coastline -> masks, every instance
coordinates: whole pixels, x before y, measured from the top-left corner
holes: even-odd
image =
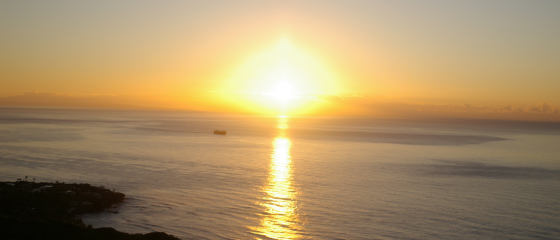
[[[118,231],[113,228],[94,228],[90,225],[86,226],[78,215],[107,211],[115,214],[119,212],[112,206],[125,200],[125,194],[108,189],[103,186],[93,186],[83,183],[79,184],[75,183],[41,182],[28,181],[26,176],[25,180],[18,179],[14,182],[0,182],[0,239],[113,239],[117,240],[124,239],[142,239],[173,240],[178,238],[162,232],[154,232],[143,234],[131,234]]]

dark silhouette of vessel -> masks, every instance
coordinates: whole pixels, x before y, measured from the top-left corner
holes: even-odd
[[[227,131],[225,130],[214,130],[214,134],[226,135]]]

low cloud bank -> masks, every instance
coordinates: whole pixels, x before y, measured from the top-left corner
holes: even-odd
[[[11,96],[0,98],[0,105],[9,106],[27,106],[50,107],[64,107],[87,108],[116,108],[139,109],[161,108],[165,105],[165,101],[157,97],[143,97],[119,95],[75,95],[55,93],[39,92],[26,92],[20,95]]]
[[[560,107],[549,103],[543,103],[527,106],[515,106],[511,105],[503,106],[490,106],[467,104],[439,104],[409,101],[394,99],[355,96],[345,97],[331,95],[322,97],[319,99],[326,102],[324,112],[335,111],[339,114],[346,115],[393,117],[409,117],[418,118],[441,117],[464,118],[501,119],[538,121],[560,121]]]
[[[437,104],[418,101],[408,101],[400,99],[372,97],[350,96],[343,96],[324,94],[315,97],[309,103],[311,110],[304,112],[298,112],[298,114],[317,115],[337,115],[360,116],[418,118],[465,118],[498,119],[539,121],[551,121],[560,122],[560,107],[550,103],[542,103],[526,106],[489,106],[469,104]],[[238,107],[235,103],[236,99],[244,96],[224,96],[223,94],[209,93],[196,96],[171,97],[155,96],[94,95],[74,95],[53,93],[28,92],[19,95],[0,98],[0,105],[7,106],[73,107],[78,108],[115,108],[138,109],[179,109],[218,112],[234,112],[259,113],[256,109]]]

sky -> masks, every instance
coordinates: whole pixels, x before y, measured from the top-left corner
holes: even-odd
[[[335,115],[499,118],[510,119],[560,121],[560,19],[560,1],[372,1],[102,1],[0,1],[0,105],[190,109],[208,111]]]

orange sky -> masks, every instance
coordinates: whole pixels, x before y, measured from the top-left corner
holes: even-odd
[[[560,100],[560,32],[556,29],[560,21],[560,1],[312,1],[297,1],[98,1],[86,2],[64,1],[42,2],[4,1],[0,3],[1,54],[0,59],[0,105],[37,105],[50,106],[174,108],[234,112],[272,113],[285,111],[304,114],[387,116],[438,116],[545,120],[558,121]]]

